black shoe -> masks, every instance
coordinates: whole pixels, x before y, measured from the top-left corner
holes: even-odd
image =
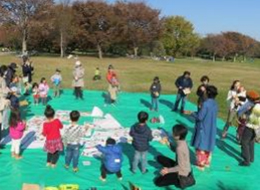
[[[244,161],[240,163],[239,166],[247,167],[250,166],[250,163],[248,163]]]
[[[177,109],[173,109],[170,111],[174,112],[177,112]]]

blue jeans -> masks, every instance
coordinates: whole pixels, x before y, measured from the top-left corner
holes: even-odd
[[[132,170],[134,173],[137,169],[139,163],[141,160],[141,169],[144,174],[146,171],[147,160],[146,155],[147,157],[147,151],[142,152],[135,150],[134,159],[132,165]]]
[[[77,168],[78,164],[78,163],[80,152],[79,153],[80,146],[79,144],[77,145],[68,144],[66,150],[65,162],[67,166],[69,166],[72,160],[73,162],[73,168]]]
[[[158,98],[156,98],[152,97],[151,102],[151,109],[155,109],[154,110],[158,111]]]
[[[173,110],[176,111],[178,110],[179,105],[180,101],[182,101],[181,106],[181,112],[185,111],[184,110],[187,99],[187,96],[185,95],[181,95],[179,92],[177,95],[175,104]]]

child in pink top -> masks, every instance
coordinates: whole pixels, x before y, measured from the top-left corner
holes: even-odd
[[[9,126],[10,124],[10,136],[12,140],[12,144],[11,148],[12,156],[13,157],[17,159],[21,159],[22,158],[20,155],[20,148],[21,140],[23,136],[24,131],[26,126],[26,123],[22,121],[20,115],[19,111],[12,111],[10,115]]]
[[[43,105],[46,105],[47,103],[47,99],[48,95],[49,87],[45,78],[43,78],[42,77],[41,82],[39,86],[39,93],[40,97],[42,100]]]

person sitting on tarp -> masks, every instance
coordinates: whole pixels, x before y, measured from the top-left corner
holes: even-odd
[[[106,181],[106,177],[107,173],[116,173],[117,176],[120,181],[122,180],[122,175],[121,170],[123,158],[122,149],[120,145],[116,144],[116,141],[113,139],[112,138],[108,138],[106,142],[106,146],[104,147],[100,145],[96,146],[97,149],[101,152],[103,157],[101,169],[101,175],[100,180],[104,182]]]
[[[95,73],[93,79],[94,81],[101,80],[101,77],[99,68],[97,67],[95,71]]]

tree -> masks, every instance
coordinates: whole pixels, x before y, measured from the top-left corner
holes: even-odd
[[[37,12],[41,11],[48,10],[47,7],[53,4],[53,0],[24,0],[20,1],[14,0],[1,0],[0,3],[0,22],[3,23],[8,23],[13,25],[16,26],[21,34],[22,38],[22,51],[25,52],[27,51],[27,44],[29,32],[30,22],[31,22],[33,17]]]
[[[72,9],[70,5],[70,0],[60,0],[58,6],[57,4],[54,8],[55,23],[54,26],[56,26],[56,30],[58,31],[60,50],[60,57],[64,57],[66,49],[67,49],[67,44],[69,43],[70,37],[72,34],[73,27],[72,26],[72,17],[73,17],[72,13]]]
[[[108,5],[105,1],[88,1],[84,3],[82,2],[78,2],[74,3],[73,7],[74,15],[74,23],[76,23],[77,30],[76,35],[76,39],[79,45],[83,48],[87,47],[86,41],[92,44],[97,49],[100,60],[103,56],[103,48],[107,47],[113,38],[114,30],[115,32],[114,14],[112,6]]]
[[[165,47],[167,54],[176,56],[181,55],[186,55],[189,53],[193,53],[195,49],[199,46],[199,36],[194,32],[194,28],[191,22],[187,21],[184,17],[178,16],[172,16],[164,19],[164,29],[163,34],[162,41]]]
[[[153,9],[142,2],[120,2],[115,3],[114,9],[117,20],[117,27],[116,36],[122,36],[117,38],[123,43],[127,43],[129,47],[133,49],[134,55],[135,57],[138,56],[138,50],[140,46],[145,45],[151,42],[159,39],[161,32],[162,27],[160,17],[159,19],[160,12],[159,10]]]

